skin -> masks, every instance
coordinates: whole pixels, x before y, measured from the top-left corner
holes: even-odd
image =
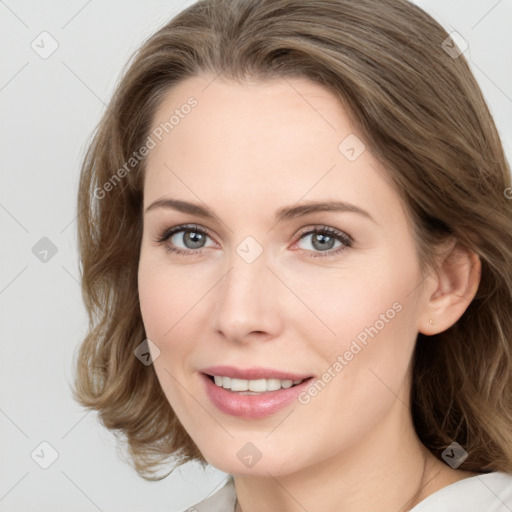
[[[170,90],[153,119],[155,128],[193,95],[199,103],[148,155],[144,189],[144,210],[157,200],[172,198],[207,205],[215,214],[213,220],[163,207],[145,211],[139,270],[140,304],[147,335],[161,350],[153,364],[164,393],[184,427],[210,464],[234,476],[240,510],[323,511],[405,511],[442,487],[476,474],[454,469],[430,454],[415,434],[408,404],[412,355],[418,331],[430,335],[446,330],[459,319],[476,293],[480,276],[479,257],[449,242],[439,262],[439,270],[421,279],[409,220],[380,163],[366,150],[352,162],[337,147],[348,135],[357,133],[337,99],[324,88],[305,79],[279,79],[263,82],[232,83],[207,75],[185,80]],[[242,367],[264,366],[320,377],[348,348],[359,333],[373,324],[397,301],[403,309],[306,405],[295,402],[267,419],[250,420],[223,414],[208,400],[198,373],[201,368],[222,363]],[[276,224],[273,216],[280,207],[324,200],[342,200],[366,210],[375,221],[353,212],[314,212]],[[324,225],[350,235],[355,242],[338,254],[324,255],[343,245],[338,241],[322,249],[309,230]],[[167,228],[192,223],[209,232],[201,249],[183,237],[183,230],[165,242],[155,241]],[[250,235],[264,251],[250,264],[235,250]],[[250,469],[237,458],[238,451],[249,441],[263,454]],[[199,254],[181,255],[168,252],[169,245]]]

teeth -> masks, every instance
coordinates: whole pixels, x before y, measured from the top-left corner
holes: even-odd
[[[243,379],[232,378],[224,376],[214,376],[214,381],[217,386],[236,392],[244,392],[248,391],[258,393],[278,390],[282,388],[287,389],[302,382],[302,380],[294,380],[268,379],[247,380]]]
[[[266,382],[267,391],[273,391],[281,389],[281,381],[278,379],[267,379]]]
[[[232,378],[231,380],[231,384],[230,389],[233,391],[248,391],[248,387],[249,381],[240,379]]]

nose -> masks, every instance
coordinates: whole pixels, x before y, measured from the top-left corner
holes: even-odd
[[[265,341],[278,337],[282,329],[284,311],[280,310],[279,299],[282,292],[278,287],[283,286],[270,269],[264,252],[254,261],[250,263],[233,250],[230,269],[220,283],[215,287],[216,299],[216,304],[213,325],[215,331],[229,341],[244,343],[255,340]]]

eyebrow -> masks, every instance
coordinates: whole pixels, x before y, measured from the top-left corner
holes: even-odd
[[[353,204],[342,201],[325,201],[321,202],[310,202],[297,205],[282,207],[276,211],[275,218],[276,223],[317,212],[349,212],[356,213],[378,224],[369,212]],[[165,208],[172,209],[185,213],[212,220],[218,218],[209,208],[200,204],[176,199],[167,198],[156,201],[146,208],[145,213],[153,210]]]

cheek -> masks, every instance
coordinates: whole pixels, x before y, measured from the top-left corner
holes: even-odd
[[[291,287],[303,304],[295,304],[294,314],[289,317],[291,325],[298,322],[298,328],[303,329],[303,335],[313,339],[321,336],[323,349],[332,357],[349,349],[352,340],[357,339],[362,346],[371,339],[386,337],[395,338],[400,330],[405,318],[409,316],[405,311],[412,298],[411,290],[417,277],[414,264],[395,260],[394,255],[382,253],[377,256],[362,259],[355,264],[328,272],[313,269],[310,275],[304,273],[299,277],[295,274],[284,275],[283,280],[291,283]]]
[[[168,380],[170,375],[165,372],[168,366],[165,361],[169,343],[165,341],[172,338],[165,336],[173,327],[176,322],[175,318],[179,301],[175,292],[176,284],[171,282],[169,268],[162,256],[162,251],[150,245],[148,233],[144,230],[138,269],[138,292],[140,309],[146,337],[159,348],[158,358],[153,356],[153,366],[164,391],[167,396],[169,389]]]
[[[192,299],[189,287],[180,287],[179,279],[170,271],[168,266],[141,255],[138,276],[139,297],[140,307],[146,335],[159,349],[159,356],[153,359],[153,366],[164,393],[176,413],[185,414],[179,406],[186,401],[181,389],[175,379],[182,383],[185,366],[182,362],[186,360],[186,355],[191,346],[187,342],[191,335],[185,331],[190,328],[190,322],[182,321],[190,308],[188,304]]]
[[[324,327],[321,343],[316,344],[315,350],[324,362],[324,373],[319,377],[326,385],[318,384],[323,398],[315,400],[318,408],[327,407],[341,400],[346,407],[335,415],[346,421],[346,415],[354,414],[348,424],[367,415],[368,422],[376,410],[385,410],[394,398],[394,393],[398,393],[407,372],[416,337],[415,319],[418,313],[413,290],[418,277],[418,270],[414,263],[413,253],[409,254],[390,251],[374,259],[372,265],[366,263],[343,270],[343,274],[321,282],[321,290],[317,287],[308,296],[308,304],[330,329],[330,333]],[[359,407],[361,403],[375,404],[373,408],[364,411]],[[309,337],[314,340],[312,322],[308,322]],[[304,403],[308,402],[309,397],[305,396]],[[320,324],[315,320],[317,328]]]
[[[169,338],[173,328],[187,313],[199,299],[204,290],[204,286],[192,276],[190,270],[179,272],[169,266],[168,262],[158,260],[150,255],[146,257],[143,252],[139,263],[138,280],[139,299],[142,316],[147,336],[162,341]]]
[[[380,284],[367,289],[354,287],[342,302],[346,310],[340,312],[337,327],[337,335],[329,345],[322,348],[326,366],[320,380],[326,383],[318,400],[314,398],[317,407],[331,416],[337,425],[359,425],[361,429],[368,428],[389,409],[397,398],[407,404],[407,390],[403,387],[416,340],[415,319],[418,313],[410,285],[416,274],[410,265],[401,276],[393,272],[380,276]],[[343,404],[337,409],[331,406],[335,403]],[[304,402],[308,402],[308,397],[304,397]],[[411,275],[407,277],[406,270]]]
[[[172,311],[173,303],[167,303],[171,300],[166,291],[165,281],[161,280],[159,274],[151,270],[151,268],[142,258],[139,267],[138,284],[140,308],[147,337],[155,341],[161,338],[160,334],[165,328],[163,324],[166,318],[165,311]]]

